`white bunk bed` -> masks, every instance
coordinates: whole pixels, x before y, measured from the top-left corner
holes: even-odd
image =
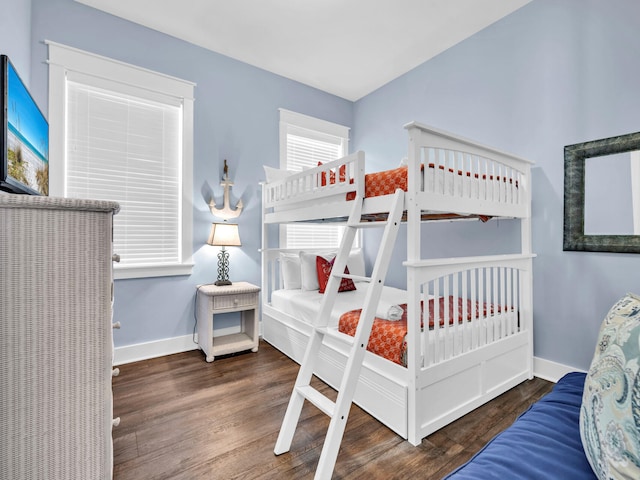
[[[406,310],[406,366],[398,365],[370,352],[366,352],[354,399],[355,403],[414,445],[420,444],[423,438],[532,376],[533,346],[530,166],[532,162],[414,122],[407,125],[409,145],[403,220],[407,222],[407,258],[403,265],[407,273]],[[302,360],[313,327],[301,316],[275,307],[273,293],[283,288],[281,269],[284,256],[299,252],[269,246],[269,225],[304,221],[321,222],[348,218],[353,202],[346,197],[366,197],[364,154],[359,152],[341,159],[263,184],[263,274],[262,327],[265,340],[298,362]],[[421,221],[468,217],[518,218],[521,225],[521,252],[517,254],[425,260],[421,258]],[[337,389],[351,347],[345,335],[337,331],[337,320],[331,320],[333,334],[325,336],[315,375]],[[374,221],[388,213],[390,194],[363,199],[362,219]],[[423,306],[429,304],[433,318],[452,318],[430,328],[421,320]],[[429,301],[441,297],[465,298],[459,309],[450,307],[449,302]],[[473,305],[483,306],[479,315],[472,314]]]

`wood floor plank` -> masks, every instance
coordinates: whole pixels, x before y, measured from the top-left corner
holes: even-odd
[[[285,479],[312,479],[330,419],[305,402],[290,452],[277,456],[272,453],[299,366],[265,342],[260,342],[259,352],[232,355],[207,363],[199,350],[120,366],[120,375],[113,382],[114,414],[122,419],[120,425],[114,428],[114,480]],[[355,405],[352,408],[334,473],[334,479],[400,479],[413,478],[438,479],[467,460],[490,439],[513,422],[517,416],[551,389],[554,384],[533,378],[424,439],[420,446],[414,447]],[[335,392],[314,377],[313,385],[331,398],[335,398]]]

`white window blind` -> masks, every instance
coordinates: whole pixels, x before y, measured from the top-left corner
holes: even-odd
[[[317,166],[319,162],[325,163],[347,155],[348,141],[348,128],[339,125],[287,111],[281,109],[281,143],[281,168],[297,171],[307,168]],[[340,226],[311,224],[292,224],[281,227],[281,244],[287,248],[298,248],[302,249],[319,247],[338,248],[344,229]]]
[[[114,250],[120,254],[122,266],[133,265],[140,266],[176,264],[180,262],[180,252],[181,136],[181,107],[157,102],[70,81],[67,84],[67,126],[66,193],[68,197],[110,200],[120,203],[121,210],[114,220]]]
[[[289,127],[287,134],[287,169],[298,171],[311,166],[317,166],[319,162],[325,163],[344,156],[343,139],[334,137],[327,135],[320,135],[316,132],[293,127]]]
[[[49,52],[50,194],[58,196],[117,201],[121,210],[114,218],[114,251],[120,255],[120,263],[114,265],[114,278],[134,278],[173,275],[188,275],[192,273],[192,225],[193,221],[192,192],[193,138],[193,83],[46,40]]]

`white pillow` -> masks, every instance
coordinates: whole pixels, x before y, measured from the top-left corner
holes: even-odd
[[[279,180],[281,180],[296,172],[293,171],[285,170],[273,168],[265,165],[263,165],[264,170],[267,183],[273,182]]]
[[[300,254],[301,283],[300,289],[304,290],[319,290],[316,262],[316,257],[321,256],[329,261],[335,257],[337,253],[336,249],[328,251],[311,253],[302,251]],[[355,249],[350,254],[347,262],[347,266],[350,274],[361,276],[365,276],[365,263],[362,249]]]
[[[317,252],[311,253],[302,251],[300,253],[301,275],[301,289],[304,291],[319,290],[319,286],[317,274],[316,259],[317,256],[321,256],[330,261],[335,255],[335,251],[331,252]]]
[[[351,251],[347,262],[347,266],[351,274],[363,277],[365,276],[365,264],[363,252],[364,251],[360,248]]]
[[[283,280],[283,288],[287,290],[297,289],[301,289],[301,271],[300,258],[298,254],[282,253],[281,252],[280,257],[281,268]]]

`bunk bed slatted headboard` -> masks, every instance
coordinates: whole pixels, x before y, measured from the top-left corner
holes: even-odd
[[[442,211],[454,211],[458,213],[478,213],[479,205],[485,215],[521,218],[530,217],[530,198],[529,179],[531,162],[527,160],[452,134],[415,122],[404,125],[409,132],[408,189],[416,192],[420,204],[428,205],[430,209]]]
[[[512,167],[481,156],[473,155],[465,152],[425,147],[421,149],[421,163],[426,166],[423,170],[422,191],[444,196],[465,198],[477,201],[487,201],[510,205],[519,205],[522,201],[519,187],[522,183],[522,173]]]

